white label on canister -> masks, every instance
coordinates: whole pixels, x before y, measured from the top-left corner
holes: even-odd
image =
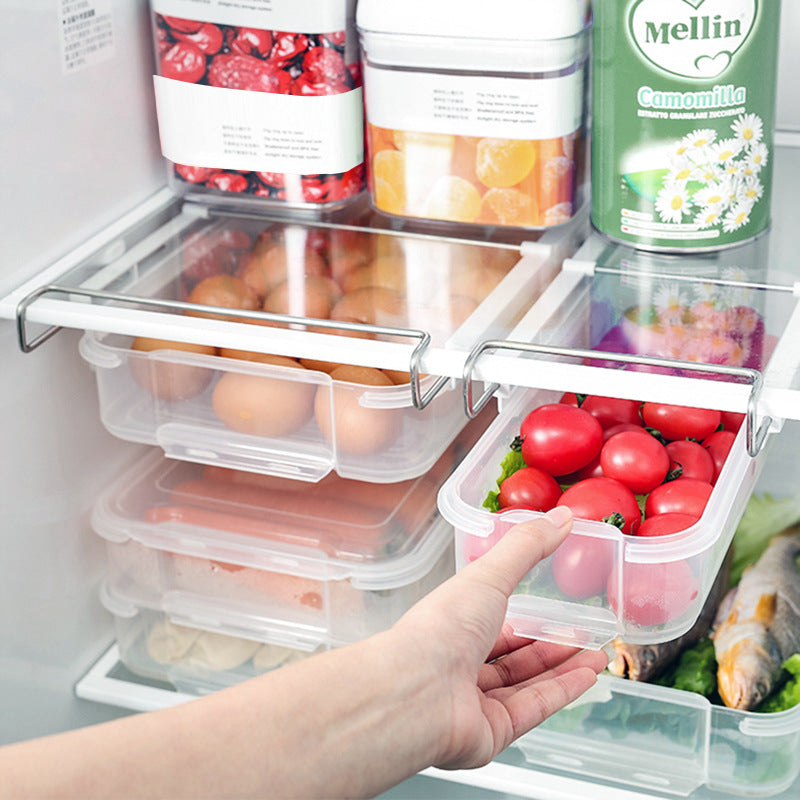
[[[584,74],[583,67],[568,75],[542,78],[515,78],[432,74],[366,66],[364,75],[367,119],[372,124],[386,129],[534,140],[555,138],[569,134],[580,126],[582,115]]]
[[[327,0],[152,0],[152,10],[158,14],[208,22],[298,33],[325,33],[344,30],[347,24],[349,0],[334,2]]]
[[[335,95],[306,97],[205,86],[154,76],[159,131],[163,156],[175,163],[235,170],[308,174],[345,172],[363,162],[363,115],[361,88]]]

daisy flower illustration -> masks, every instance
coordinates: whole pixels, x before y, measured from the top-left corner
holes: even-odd
[[[756,173],[768,164],[768,149],[763,142],[758,142],[751,147],[748,157]]]
[[[656,201],[656,209],[663,222],[680,223],[684,215],[690,211],[690,199],[685,182],[669,182],[659,191]]]
[[[654,304],[658,310],[658,318],[663,323],[676,323],[680,321],[687,299],[681,291],[678,283],[672,283],[659,285],[653,295],[653,300]]]
[[[736,158],[739,154],[742,148],[741,144],[736,139],[725,139],[717,142],[713,148],[715,158],[718,164],[724,165]]]
[[[723,232],[730,233],[746,225],[749,221],[752,208],[751,204],[738,203],[731,208],[725,216],[723,220]]]
[[[681,159],[675,159],[672,165],[672,168],[664,180],[671,182],[682,181],[686,181],[690,179],[694,171],[692,163],[685,157]]]
[[[742,184],[742,194],[745,199],[751,203],[755,203],[763,197],[764,189],[762,182],[756,176],[752,176],[745,179]]]
[[[695,216],[693,222],[701,228],[711,228],[719,222],[722,212],[722,207],[719,205],[709,205],[702,208]]]
[[[686,151],[695,151],[704,149],[715,142],[717,136],[716,131],[709,129],[698,129],[683,137],[680,144]]]
[[[734,121],[731,125],[736,140],[743,146],[751,145],[761,141],[763,134],[763,124],[761,118],[754,114],[744,114]]]
[[[731,186],[730,180],[723,180],[706,186],[696,192],[693,199],[698,205],[705,206],[719,206],[726,202],[730,196]]]
[[[723,170],[715,164],[711,163],[704,163],[696,167],[693,172],[690,179],[705,184],[709,184],[719,182],[723,177]]]

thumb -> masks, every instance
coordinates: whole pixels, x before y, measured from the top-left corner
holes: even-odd
[[[565,506],[557,506],[538,518],[524,521],[510,528],[503,538],[488,551],[463,569],[462,574],[481,578],[484,583],[488,582],[507,596],[511,594],[527,573],[539,562],[553,553],[564,540],[571,529],[573,517],[571,510]]]

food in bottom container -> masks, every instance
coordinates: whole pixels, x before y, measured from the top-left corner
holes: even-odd
[[[725,560],[698,620],[693,629],[679,639],[652,645],[631,645],[618,638],[613,644],[617,655],[608,667],[612,674],[633,680],[648,681],[701,694],[713,702],[744,711],[776,712],[792,707],[800,701],[800,530],[800,504],[797,497],[778,499],[766,494],[752,496],[734,536],[731,550]]]
[[[369,180],[375,207],[390,214],[469,223],[531,227],[548,227],[566,222],[573,217],[576,180],[576,154],[581,152],[580,131],[552,139],[535,140],[483,137],[384,129],[368,123]]]

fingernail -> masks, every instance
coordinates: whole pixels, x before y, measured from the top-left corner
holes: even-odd
[[[544,514],[544,517],[559,529],[566,527],[571,523],[573,515],[570,509],[565,506],[556,506]]]

